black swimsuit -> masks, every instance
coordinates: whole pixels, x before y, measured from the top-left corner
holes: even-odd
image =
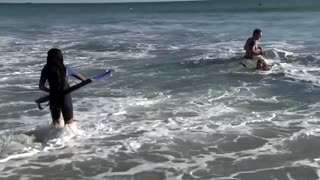
[[[66,123],[68,123],[68,121],[73,119],[73,108],[71,95],[70,93],[65,95],[61,94],[55,94],[51,92],[50,93],[50,109],[52,118],[54,121],[58,121],[60,119],[60,115],[61,111],[65,122]],[[49,69],[47,65],[45,65],[42,70],[41,72],[40,83],[44,83],[43,84],[48,80],[49,76]],[[64,89],[66,89],[69,87],[68,78],[69,72],[68,74],[68,69],[67,67],[65,81],[64,85],[65,83]]]

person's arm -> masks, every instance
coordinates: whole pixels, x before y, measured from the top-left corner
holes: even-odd
[[[255,46],[257,45],[253,45],[251,50],[252,54],[256,55],[260,55],[261,53],[260,49]]]
[[[47,77],[46,68],[44,67],[41,72],[41,76],[39,82],[39,88],[40,90],[48,93],[50,92],[49,88],[45,86],[46,80],[47,82]]]
[[[78,73],[70,67],[67,67],[67,70],[69,75],[74,77],[82,81],[86,80],[86,79],[82,74]]]
[[[258,48],[260,51],[260,55],[265,55],[265,52],[264,52],[262,47],[260,46],[258,46]]]
[[[39,89],[45,92],[49,93],[50,92],[49,88],[45,86],[45,83],[41,83],[40,81],[39,85]]]
[[[76,74],[72,74],[72,76],[82,81],[85,81],[86,79],[84,76],[79,73],[74,73]]]

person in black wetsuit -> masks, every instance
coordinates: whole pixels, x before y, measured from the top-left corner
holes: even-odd
[[[46,92],[50,93],[50,110],[52,118],[53,124],[54,126],[59,127],[61,126],[60,121],[61,112],[62,113],[65,124],[70,124],[74,122],[73,115],[73,108],[71,94],[69,93],[65,95],[63,91],[69,87],[68,78],[70,75],[80,80],[84,81],[86,79],[81,74],[72,72],[71,69],[65,66],[63,60],[63,55],[60,49],[53,48],[48,51],[47,56],[47,61],[46,65],[42,68],[39,84],[39,89]],[[46,85],[47,80],[49,84],[49,88]]]

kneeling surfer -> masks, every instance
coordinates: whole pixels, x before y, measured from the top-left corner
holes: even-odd
[[[266,70],[267,68],[267,60],[262,56],[264,53],[262,47],[258,46],[257,42],[262,36],[262,31],[259,29],[255,29],[253,32],[253,34],[246,42],[244,46],[244,50],[246,51],[245,56],[245,57],[243,58],[252,60],[256,62],[256,69],[259,70]],[[242,64],[242,65],[246,66],[243,64]]]

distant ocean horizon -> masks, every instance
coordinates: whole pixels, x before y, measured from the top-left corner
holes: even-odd
[[[165,0],[160,0],[156,1],[150,1],[148,2],[144,1],[122,2],[83,2],[79,3],[71,2],[54,2],[56,3],[48,2],[49,3],[41,2],[4,2],[0,4],[5,5],[32,5],[63,5],[67,6],[72,5],[112,5],[121,7],[125,7],[127,5],[131,5],[139,7],[139,10],[147,8],[149,6],[154,6],[159,5],[161,6],[153,9],[155,10],[174,11],[178,12],[183,11],[189,11],[191,10],[195,12],[207,11],[211,10],[220,11],[230,10],[231,11],[269,11],[318,11],[320,7],[320,2],[316,0],[307,0],[303,1],[299,0],[285,0],[281,1],[273,0],[246,0],[242,1],[232,0],[225,1],[221,0],[173,0],[169,1]],[[171,8],[166,5],[168,4],[184,4],[181,6],[174,6]],[[165,5],[162,9],[161,5]]]
[[[178,2],[182,2],[199,1],[209,1],[207,0],[152,0],[148,1],[144,0],[140,0],[130,1],[131,0],[123,1],[116,1],[109,0],[105,1],[100,1],[82,2],[45,2],[42,1],[38,2],[27,1],[21,2],[0,2],[0,4],[110,4],[135,3],[165,3]]]

